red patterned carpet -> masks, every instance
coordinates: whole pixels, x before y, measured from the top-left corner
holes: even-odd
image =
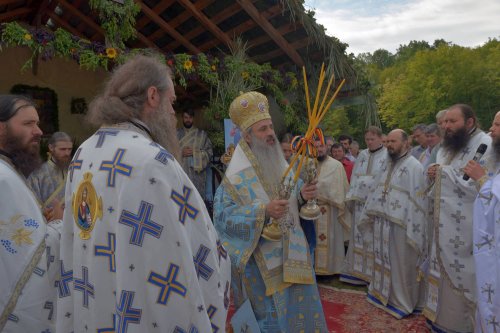
[[[430,331],[426,328],[424,316],[418,315],[413,315],[402,320],[398,320],[385,312],[375,307],[367,302],[365,294],[361,292],[348,290],[340,290],[329,287],[321,286],[319,288],[326,320],[330,333],[378,333],[387,332],[426,333]],[[228,316],[226,331],[231,332],[229,321],[234,311],[231,305]]]
[[[320,286],[319,288],[328,327],[331,333],[362,333],[397,332],[424,333],[430,332],[426,327],[424,316],[418,315],[413,315],[401,320],[396,319],[387,313],[375,307],[367,302],[365,294],[360,292],[347,290],[339,290],[327,287]]]

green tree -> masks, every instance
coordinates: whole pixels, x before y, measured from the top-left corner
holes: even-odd
[[[484,46],[473,49],[442,43],[436,48],[432,48],[416,51],[411,57],[402,62],[400,57],[396,64],[382,71],[380,75],[381,93],[377,100],[381,119],[390,128],[401,127],[407,129],[417,123],[429,123],[435,121],[435,113],[456,103],[463,103],[470,104],[476,111],[483,124],[488,124],[494,114],[500,107],[500,44],[498,40],[494,39],[487,42]],[[414,44],[415,49],[425,46]],[[403,53],[408,54],[406,49]]]

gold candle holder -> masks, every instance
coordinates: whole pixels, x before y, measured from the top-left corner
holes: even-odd
[[[316,220],[321,216],[321,212],[320,207],[316,204],[316,199],[308,200],[306,204],[302,206],[300,210],[299,215],[302,219],[311,220]],[[317,173],[316,160],[314,159],[308,159],[305,166],[305,175],[304,179],[306,183],[310,183],[314,181],[317,177]]]
[[[294,223],[289,223],[289,212],[287,211],[283,217],[279,219],[270,218],[270,222],[264,227],[262,233],[262,237],[268,240],[273,241],[280,241],[282,237],[290,228],[294,228]],[[289,178],[289,181],[285,180],[279,185],[275,191],[275,198],[282,200],[288,200],[290,197],[294,187],[293,179]]]

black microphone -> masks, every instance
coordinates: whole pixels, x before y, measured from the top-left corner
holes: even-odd
[[[480,144],[472,160],[477,162],[478,161],[479,161],[484,154],[487,149],[487,145],[485,144]],[[471,178],[466,174],[464,174],[463,179],[463,180],[467,181]]]

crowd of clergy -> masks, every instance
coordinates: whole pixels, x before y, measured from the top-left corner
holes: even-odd
[[[334,139],[318,131],[313,143],[317,155],[312,178],[299,171],[292,134],[277,139],[266,96],[257,92],[241,93],[229,106],[229,116],[242,137],[227,157],[223,176],[215,193],[212,173],[213,149],[206,132],[194,126],[195,111],[187,109],[182,114],[182,123],[176,131],[174,86],[169,69],[153,57],[138,55],[116,69],[102,92],[90,105],[88,120],[98,130],[77,148],[69,134],[57,131],[48,140],[48,159],[43,164],[39,156],[41,133],[36,106],[28,96],[0,95],[0,277],[0,332],[225,332],[328,332],[317,283],[324,276],[334,276],[345,284],[366,286],[366,301],[399,319],[414,315],[425,315],[430,332],[500,332],[500,177],[500,111],[487,131],[482,130],[472,107],[459,103],[436,113],[436,123],[414,125],[411,135],[398,128],[385,135],[379,127],[371,126],[364,130],[365,150],[347,134]],[[318,216],[304,216],[302,208],[317,204]]]

